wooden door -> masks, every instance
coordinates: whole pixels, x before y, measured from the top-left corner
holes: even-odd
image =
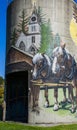
[[[18,72],[12,73],[6,76],[6,101],[7,109],[6,116],[7,120],[19,121],[26,122],[27,124],[28,120],[28,71],[24,72]]]

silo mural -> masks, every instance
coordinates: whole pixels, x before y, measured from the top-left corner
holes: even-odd
[[[7,32],[6,67],[6,91],[5,95],[6,99],[6,120],[20,121],[23,122],[36,124],[47,123],[62,123],[73,122],[77,121],[77,65],[76,67],[77,57],[76,53],[77,45],[77,16],[76,18],[77,7],[75,2],[71,0],[47,0],[49,1],[43,0],[15,0],[8,6],[7,13]]]

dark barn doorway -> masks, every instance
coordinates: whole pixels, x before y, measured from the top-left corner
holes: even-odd
[[[7,106],[6,111],[6,120],[17,121],[21,122],[25,122],[28,123],[28,71],[23,71],[21,72],[15,72],[7,75],[6,78],[6,102]]]

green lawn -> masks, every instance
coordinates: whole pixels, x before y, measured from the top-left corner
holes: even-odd
[[[10,122],[12,123],[8,122],[0,122],[0,130],[37,130],[35,129],[40,130],[77,130],[77,124],[66,125],[62,125],[50,127],[51,126],[47,127],[43,127],[45,126],[41,127],[35,126],[30,126],[23,124],[18,123],[14,123]]]
[[[62,89],[58,89],[58,100],[60,104],[59,105],[59,109],[60,110],[56,111],[56,115],[57,114],[61,116],[65,116],[69,115],[74,117],[76,113],[73,113],[73,115],[70,111],[70,107],[71,109],[72,104],[69,103],[61,104],[61,102],[63,99],[64,98],[63,93],[63,89],[61,88]],[[50,107],[48,108],[42,108],[45,109],[45,111],[50,113],[54,113],[53,109],[54,103],[54,89],[50,90],[48,92],[48,98],[50,103]],[[41,91],[43,100],[43,104],[45,102],[44,91]],[[68,98],[68,92],[66,88],[66,94]]]

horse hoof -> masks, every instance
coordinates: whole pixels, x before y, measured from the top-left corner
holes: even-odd
[[[72,108],[70,109],[71,113],[75,113],[75,108]]]
[[[70,103],[71,103],[71,99],[67,99],[67,102]]]
[[[59,109],[59,105],[57,104],[55,104],[53,110],[56,111]]]
[[[77,113],[77,108],[76,110],[76,115]]]
[[[62,102],[61,100],[61,104],[63,104],[67,103],[67,100],[63,100]]]
[[[47,102],[45,102],[44,107],[47,108],[49,107],[49,103]]]

